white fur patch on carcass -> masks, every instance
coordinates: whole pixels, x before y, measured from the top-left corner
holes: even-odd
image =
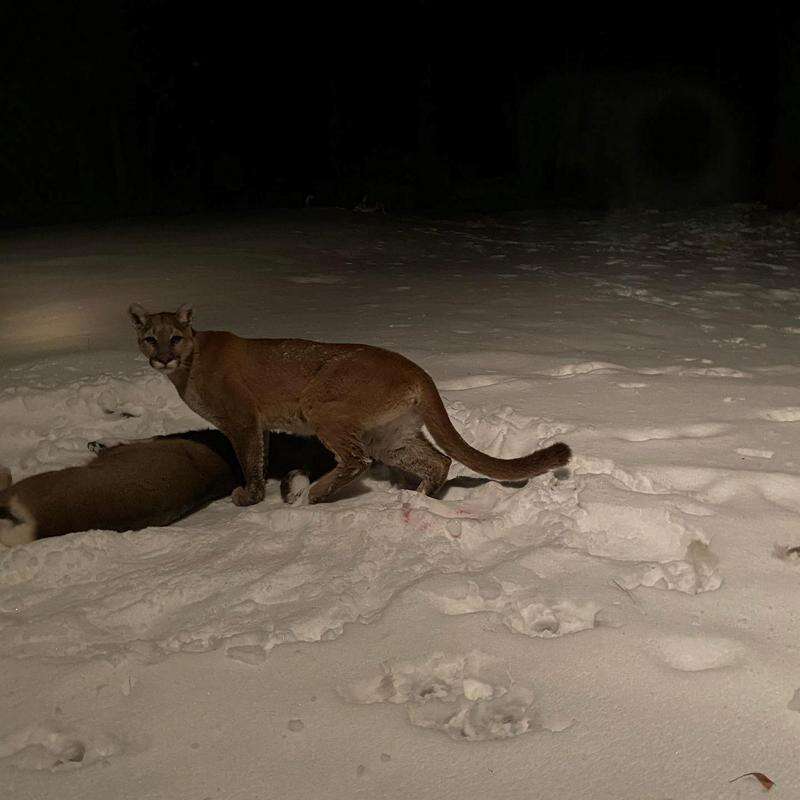
[[[284,477],[281,483],[281,494],[284,502],[294,505],[301,505],[308,503],[308,498],[310,483],[309,477],[303,472],[299,470],[293,470]]]
[[[12,497],[8,507],[13,515],[23,521],[17,524],[8,519],[0,519],[0,544],[6,547],[12,547],[16,545],[29,543],[36,540],[36,521],[27,509],[17,499]]]

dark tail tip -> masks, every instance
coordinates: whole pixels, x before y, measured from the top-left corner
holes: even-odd
[[[547,456],[548,461],[552,464],[551,469],[562,467],[568,464],[572,456],[571,448],[567,444],[562,442],[558,442],[545,449],[542,454]]]

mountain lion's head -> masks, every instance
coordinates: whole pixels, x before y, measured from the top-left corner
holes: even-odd
[[[139,348],[148,359],[151,367],[168,374],[184,364],[192,353],[194,344],[194,332],[191,326],[192,316],[192,307],[185,303],[175,312],[148,313],[140,304],[132,304],[129,308],[129,314],[137,333]]]

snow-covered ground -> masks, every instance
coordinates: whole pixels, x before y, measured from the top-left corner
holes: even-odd
[[[800,561],[790,548],[800,546],[800,223],[740,207],[682,216],[635,212],[602,218],[414,220],[319,212],[251,218],[40,230],[0,236],[0,460],[18,477],[87,460],[86,441],[103,436],[141,436],[204,426],[138,355],[125,308],[133,300],[157,310],[193,301],[197,327],[379,344],[413,357],[435,377],[454,421],[470,442],[496,455],[514,456],[561,439],[576,453],[570,471],[513,487],[478,479],[458,465],[442,499],[424,498],[391,485],[379,469],[338,502],[312,507],[284,507],[273,485],[264,504],[242,510],[223,500],[174,527],[127,534],[92,532],[34,543],[0,553],[0,795],[4,798],[117,799],[569,798],[573,800],[756,798],[765,791],[747,772],[763,772],[775,781],[772,798],[800,797]]]

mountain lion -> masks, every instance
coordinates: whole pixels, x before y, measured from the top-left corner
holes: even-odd
[[[418,491],[433,496],[446,481],[452,457],[475,471],[494,479],[515,480],[529,478],[567,464],[572,451],[562,442],[519,458],[501,459],[484,454],[467,444],[452,425],[432,378],[419,366],[397,353],[367,345],[326,343],[300,339],[246,339],[227,332],[193,330],[191,306],[183,305],[175,312],[150,313],[135,303],[128,310],[137,332],[139,347],[152,367],[166,375],[190,408],[225,433],[233,445],[245,476],[245,484],[233,491],[233,502],[242,506],[260,502],[264,496],[263,466],[268,454],[264,452],[262,431],[270,429],[317,436],[336,457],[337,465],[309,487],[308,500],[311,504],[328,499],[360,475],[374,459],[420,478]],[[424,424],[436,444],[449,455],[435,449],[421,433]]]

